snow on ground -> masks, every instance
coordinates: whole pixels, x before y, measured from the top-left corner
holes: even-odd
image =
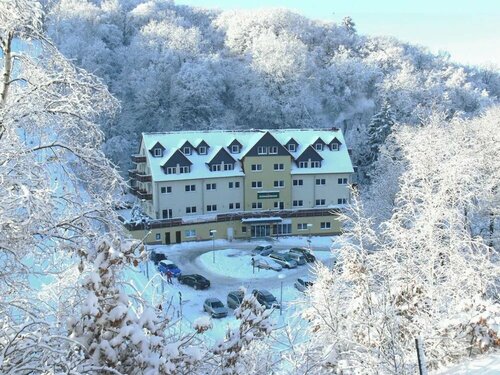
[[[430,374],[437,375],[496,375],[500,374],[500,352],[494,352],[494,353],[460,363],[460,364],[451,366],[445,369],[442,369]]]
[[[276,251],[283,251],[293,246],[305,246],[308,238],[290,237],[271,242],[259,241],[228,241],[224,240],[192,242],[174,245],[161,245],[149,246],[148,249],[167,254],[168,258],[178,265],[183,274],[198,273],[208,278],[211,282],[211,287],[207,290],[195,290],[188,286],[179,284],[175,278],[170,286],[156,270],[153,262],[147,262],[127,271],[126,278],[135,288],[143,293],[143,297],[157,306],[161,304],[165,314],[171,318],[181,320],[180,329],[192,332],[192,326],[197,318],[208,315],[203,311],[203,303],[206,298],[213,297],[219,298],[226,306],[227,294],[243,286],[250,292],[254,289],[268,289],[279,301],[283,299],[283,308],[281,317],[279,309],[271,315],[277,325],[281,326],[291,319],[297,309],[293,303],[301,294],[293,285],[296,279],[300,277],[311,278],[311,265],[307,264],[291,270],[285,269],[279,272],[268,270],[253,269],[251,265],[252,250],[259,244],[271,244]],[[208,340],[216,341],[223,338],[228,328],[238,326],[231,309],[227,318],[213,319],[213,328],[207,332]],[[312,237],[311,242],[314,255],[326,264],[331,264],[332,256],[330,251],[331,239],[327,237]],[[215,251],[215,263],[213,263],[213,247]]]

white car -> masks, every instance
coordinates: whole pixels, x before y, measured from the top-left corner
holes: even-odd
[[[273,270],[276,271],[280,271],[282,270],[282,266],[271,260],[260,258],[252,258],[254,262],[254,266],[258,268],[265,269]]]
[[[303,279],[299,278],[294,284],[295,288],[302,292],[305,292],[306,290],[307,289],[313,285],[314,284],[310,281]]]

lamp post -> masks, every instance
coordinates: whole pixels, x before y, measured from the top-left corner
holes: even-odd
[[[312,223],[308,223],[307,226],[309,233],[309,237],[307,241],[308,243],[309,250],[311,250],[311,229],[313,225]]]
[[[214,229],[209,231],[210,235],[212,238],[212,247],[213,259],[213,263],[215,263],[215,235],[217,232],[218,231]]]
[[[279,273],[278,278],[280,281],[280,316],[282,315],[283,303],[283,280],[286,276],[284,274],[280,274]]]

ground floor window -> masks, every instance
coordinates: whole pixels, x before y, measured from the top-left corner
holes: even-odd
[[[270,228],[270,224],[261,224],[259,225],[251,225],[251,237],[256,238],[265,237],[269,237],[271,233]]]
[[[320,229],[331,229],[331,222],[321,222],[320,225]]]
[[[159,233],[158,232],[155,236],[155,239],[158,240],[156,241],[161,240],[161,234]]]
[[[297,230],[305,230],[309,229],[307,227],[307,223],[298,223],[297,226]]]
[[[185,230],[185,237],[188,238],[196,237],[196,230],[192,229],[190,230]]]
[[[274,224],[273,227],[273,234],[276,235],[282,235],[291,234],[292,232],[292,224]]]

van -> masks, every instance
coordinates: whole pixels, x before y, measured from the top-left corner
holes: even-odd
[[[284,267],[289,269],[298,267],[297,266],[297,262],[294,260],[288,257],[284,254],[273,252],[269,255],[269,258],[273,259],[274,261]]]

